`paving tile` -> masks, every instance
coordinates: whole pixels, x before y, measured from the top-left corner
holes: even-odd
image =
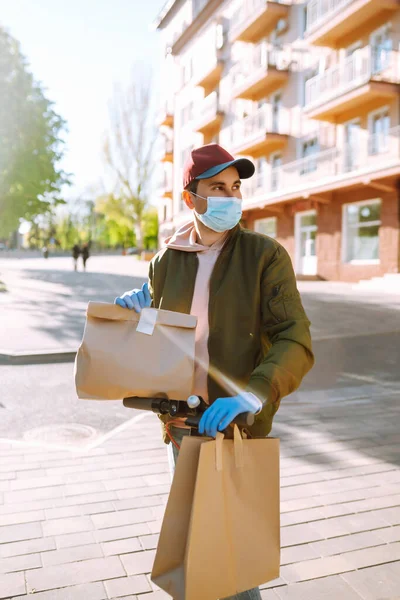
[[[165,504],[165,502],[161,496],[156,495],[154,496],[141,497],[135,498],[131,498],[123,500],[114,500],[113,503],[115,510],[125,510],[156,506]]]
[[[314,525],[304,524],[299,525],[295,525],[287,527],[283,527],[281,530],[281,547],[295,546],[300,544],[307,543],[320,540],[324,538],[315,528],[314,530]]]
[[[17,503],[8,504],[4,504],[0,506],[0,515],[9,514],[14,514],[22,512],[30,512],[34,510],[43,510],[47,508],[51,508],[54,506],[55,500],[50,498],[51,499],[45,499],[33,501]]]
[[[103,558],[103,553],[101,547],[97,544],[93,544],[89,545],[85,545],[73,547],[42,553],[42,561],[44,567],[80,561],[98,558]]]
[[[157,534],[151,534],[153,535],[142,536],[138,537],[141,545],[144,550],[147,550],[156,549],[158,544],[159,539],[159,535]]]
[[[121,556],[121,560],[128,575],[138,575],[148,573],[152,571],[155,555],[155,550],[149,550]]]
[[[136,537],[120,540],[103,543],[101,546],[105,556],[118,555],[135,552],[139,552],[143,549],[139,541],[139,538]]]
[[[341,517],[333,518],[315,522],[312,524],[313,528],[321,534],[323,538],[337,537],[337,536],[382,528],[390,524],[381,516],[381,511],[370,511],[372,512],[362,513]]]
[[[116,492],[118,499],[124,499],[144,496],[161,495],[159,494],[169,493],[170,487],[170,480],[167,484],[156,486],[150,486],[141,488],[126,490],[120,490]]]
[[[274,590],[280,600],[337,600],[341,599],[346,600],[360,600],[361,596],[348,584],[339,576],[331,576],[320,580],[310,581],[299,583],[292,585],[280,587]]]
[[[388,524],[393,526],[400,525],[400,506],[396,506],[398,507],[382,509],[379,514],[381,515],[381,516]]]
[[[82,517],[73,517],[61,519],[56,519],[45,521],[43,524],[43,532],[44,536],[53,536],[70,533],[78,533],[93,530],[94,528],[90,517],[80,516]]]
[[[162,521],[161,519],[156,521],[151,521],[147,522],[147,525],[150,531],[150,533],[156,534],[160,533],[162,525]]]
[[[57,536],[55,538],[57,548],[60,549],[72,547],[76,547],[82,545],[89,545],[95,542],[95,537],[94,532],[88,531],[90,532],[76,533],[68,534]]]
[[[30,571],[26,573],[28,595],[32,590],[43,591],[86,583],[90,583],[107,579],[122,577],[125,572],[121,563],[118,557],[110,557],[106,558],[96,559],[42,568],[35,571]]]
[[[389,564],[363,569],[359,571],[354,571],[341,576],[364,600],[371,600],[384,599],[393,600],[399,596],[400,584],[400,562],[394,562]]]
[[[43,592],[36,593],[33,595],[21,596],[11,600],[89,600],[107,600],[107,595],[103,583],[97,582],[99,583],[92,583],[75,586]]]
[[[367,567],[374,566],[395,561],[400,561],[400,542],[379,546],[372,548],[366,548],[351,552],[345,554],[346,559],[354,568],[361,569]]]
[[[31,489],[29,492],[29,496],[33,501],[42,499],[59,498],[64,498],[64,486],[58,486],[56,487],[50,487],[35,489]],[[27,493],[26,491],[12,491],[4,493],[4,503],[17,503],[26,501]]]
[[[317,554],[322,557],[336,555],[364,548],[372,547],[381,545],[383,540],[381,536],[381,530],[379,529],[372,532],[369,531],[337,537],[312,543],[311,545]]]
[[[62,477],[52,477],[46,476],[41,478],[42,477],[23,478],[12,482],[10,488],[11,491],[15,491],[32,489],[36,489],[44,487],[62,486],[65,483]]]
[[[21,595],[26,594],[25,578],[23,573],[10,573],[12,574],[0,575],[0,598],[8,600],[8,598],[17,595]]]
[[[0,558],[6,558],[24,555],[33,554],[37,552],[44,552],[56,549],[56,544],[54,538],[49,537],[47,538],[39,538],[11,543],[0,544]]]
[[[0,574],[10,573],[14,572],[27,570],[32,569],[40,568],[42,565],[40,554],[29,554],[27,555],[23,555],[0,559]]]
[[[119,578],[104,582],[109,598],[116,598],[126,596],[133,594],[139,594],[149,592],[151,592],[151,588],[148,581],[144,575],[139,575],[139,576]]]
[[[137,537],[143,535],[150,534],[151,532],[147,524],[145,523],[136,524],[127,526],[117,527],[110,528],[96,531],[94,534],[95,538],[98,543],[112,541],[120,539],[124,539],[132,537]]]
[[[42,528],[40,523],[27,523],[27,524],[4,526],[6,527],[0,527],[0,537],[1,543],[14,542],[23,540],[27,540],[35,538],[42,537]]]
[[[310,580],[337,574],[344,573],[348,571],[354,570],[355,567],[347,560],[346,555],[341,556],[334,556],[300,562],[287,566],[281,567],[281,576],[289,583],[293,583]]]
[[[260,591],[261,596],[262,600],[278,600],[278,596],[274,590],[265,589]]]
[[[92,515],[91,519],[97,529],[109,528],[118,526],[142,523],[152,519],[152,514],[150,508],[144,508],[140,509],[136,509],[97,515]]]
[[[128,477],[120,479],[105,480],[104,483],[105,489],[112,491],[115,490],[119,490],[143,487],[147,485],[145,481],[146,477],[141,477]]]
[[[393,526],[384,529],[380,529],[375,531],[376,535],[377,535],[384,541],[388,543],[392,542],[396,542],[400,541],[400,526]]]
[[[0,515],[0,527],[9,525],[18,524],[41,521],[45,519],[45,514],[43,510],[33,511],[18,513],[13,513],[4,515]]]
[[[103,483],[99,482],[90,482],[92,483],[68,484],[64,485],[65,496],[73,496],[85,494],[89,495],[101,493],[106,491]]]
[[[106,502],[111,501],[117,498],[116,492],[104,491],[99,493],[91,494],[81,494],[70,496],[63,498],[62,506],[75,506],[80,505],[91,504],[99,502]]]
[[[313,544],[304,544],[297,546],[293,546],[281,549],[281,564],[282,566],[286,565],[300,561],[312,559],[321,557],[321,555],[314,549]]]

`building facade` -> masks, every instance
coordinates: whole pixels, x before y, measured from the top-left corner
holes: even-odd
[[[305,1],[231,0],[170,0],[157,19],[157,26],[163,38],[163,106],[158,123],[164,139],[162,158],[165,174],[160,193],[160,243],[191,216],[181,198],[182,167],[189,150],[205,143],[218,142],[235,155],[247,156],[256,163],[256,176],[243,183],[243,220],[246,227],[276,238],[291,254],[297,275],[335,280],[355,281],[400,271],[400,3],[396,0],[313,0]]]

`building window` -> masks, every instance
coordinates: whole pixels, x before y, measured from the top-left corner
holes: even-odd
[[[374,113],[370,117],[370,134],[369,153],[373,155],[382,153],[388,150],[390,119],[389,113],[387,109]]]
[[[319,143],[318,138],[315,137],[303,142],[302,145],[302,150],[303,166],[301,169],[301,175],[307,174],[312,172],[317,169],[317,160],[316,156],[319,151]]]
[[[254,221],[254,230],[259,233],[275,239],[277,234],[277,217],[271,217],[269,218],[261,219]]]
[[[271,192],[277,191],[279,185],[280,175],[281,175],[282,157],[279,153],[271,156]]]
[[[346,263],[379,263],[379,230],[381,223],[381,199],[344,205],[343,210],[343,258]]]

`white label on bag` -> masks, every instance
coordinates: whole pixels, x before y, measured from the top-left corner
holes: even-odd
[[[151,335],[153,334],[157,318],[157,310],[150,308],[143,308],[141,312],[139,322],[136,331],[147,335]]]

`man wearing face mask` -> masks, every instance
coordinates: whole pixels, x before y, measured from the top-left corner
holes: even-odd
[[[236,159],[216,143],[192,150],[183,170],[183,198],[194,217],[166,241],[166,248],[160,251],[150,264],[149,281],[142,289],[126,292],[114,301],[121,306],[138,311],[147,306],[197,315],[198,319],[196,334],[196,360],[193,393],[202,397],[210,406],[202,416],[198,432],[212,437],[225,429],[240,413],[251,412],[256,415],[255,422],[248,432],[255,437],[268,436],[281,398],[294,391],[313,364],[309,324],[300,299],[290,258],[285,249],[274,239],[242,228],[239,224],[242,213],[241,179],[251,178],[255,170],[253,163],[245,158]],[[169,429],[179,443],[183,436],[191,433],[182,421]],[[176,461],[177,449],[171,444],[171,459]]]

